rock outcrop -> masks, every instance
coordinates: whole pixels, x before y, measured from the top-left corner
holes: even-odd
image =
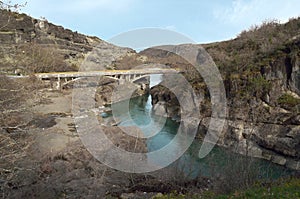
[[[300,19],[294,19],[285,24],[278,24],[274,23],[266,24],[260,28],[243,33],[238,38],[228,41],[203,45],[205,49],[209,53],[220,70],[225,86],[228,108],[227,126],[219,140],[219,144],[237,150],[238,152],[266,159],[296,169],[300,170],[300,131],[299,127],[300,123],[300,39],[299,35]],[[38,52],[42,49],[54,49],[55,53],[48,57],[60,57],[68,65],[62,70],[90,70],[113,69],[129,69],[142,64],[155,63],[164,64],[172,68],[180,68],[185,71],[184,75],[186,79],[197,93],[202,93],[204,100],[184,102],[184,106],[199,104],[201,115],[199,119],[199,128],[198,137],[204,137],[211,118],[211,112],[210,93],[201,76],[194,70],[192,65],[185,60],[169,52],[154,49],[150,49],[137,53],[131,49],[118,47],[108,43],[98,38],[83,35],[52,24],[43,19],[34,19],[24,14],[13,13],[2,9],[0,15],[0,71],[7,73],[23,73],[33,62],[19,62],[15,60],[32,60],[32,54],[25,52],[33,46],[38,46]],[[173,88],[173,92],[163,87],[158,86],[151,89],[152,103],[156,114],[167,116],[177,120],[181,118],[181,109],[177,97],[189,96],[189,93],[180,91],[181,86],[178,82]],[[109,95],[118,83],[110,80],[99,89],[96,96],[98,102],[110,103]],[[57,62],[50,71],[61,70],[56,67],[62,62]],[[180,96],[173,95],[177,89]],[[43,72],[48,70],[42,68]],[[202,57],[198,56],[201,62]],[[187,110],[191,110],[189,106]]]
[[[175,118],[180,118],[180,106],[178,101],[175,95],[167,89],[164,87],[160,86],[156,86],[156,87],[151,88],[150,93],[152,97],[152,101],[153,109],[154,114],[166,117]]]
[[[277,31],[274,35],[281,42],[275,43],[268,43],[270,47],[266,50],[260,43],[253,43],[259,40],[267,43],[267,35],[261,35],[260,31],[266,27],[259,29],[254,33],[250,32],[246,38],[242,37],[229,41],[213,44],[209,44],[204,46],[215,61],[218,66],[223,78],[227,97],[228,111],[227,123],[217,143],[222,146],[228,147],[239,153],[268,160],[278,164],[286,166],[293,169],[300,170],[300,90],[299,88],[300,74],[300,39],[298,35],[300,20],[298,19],[283,25],[276,25]],[[157,86],[151,89],[152,101],[155,111],[162,115],[169,117],[180,117],[180,106],[177,99],[171,91],[161,86]],[[208,90],[201,81],[193,81],[192,78],[186,77],[195,90],[199,90],[206,97],[200,102],[201,111],[201,116],[199,119],[199,131],[197,137],[201,139],[206,135],[211,117],[211,112],[210,95]],[[170,59],[170,55],[164,54],[154,49],[148,51],[150,58],[154,53],[160,60],[169,60],[168,64],[175,67],[188,68],[186,63],[178,61],[174,62]],[[279,38],[278,32],[285,31],[286,28],[290,28],[287,38]],[[180,86],[175,85],[173,89],[180,89]],[[291,38],[289,34],[297,35]],[[251,38],[250,33],[255,35]],[[189,102],[192,104],[197,102]]]

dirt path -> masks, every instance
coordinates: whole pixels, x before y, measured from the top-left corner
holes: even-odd
[[[52,155],[56,153],[65,149],[69,145],[73,142],[78,141],[78,136],[76,136],[76,131],[73,120],[71,112],[72,104],[72,91],[66,91],[62,92],[54,91],[53,92],[49,91],[44,93],[45,97],[51,101],[46,104],[40,104],[34,107],[34,112],[44,118],[37,122],[37,126],[41,126],[42,128],[38,128],[34,130],[35,142],[31,145],[33,156],[38,157],[42,157],[46,155]],[[44,125],[46,127],[48,126],[44,123],[49,123],[50,118],[54,119],[53,123],[54,125],[49,128],[43,128]]]
[[[51,92],[47,91],[43,93],[48,103],[39,104],[34,107],[34,118],[28,131],[12,134],[0,132],[0,147],[1,151],[0,166],[0,197],[7,198],[127,198],[151,198],[155,195],[161,192],[166,193],[176,190],[181,191],[182,187],[167,180],[172,180],[172,176],[165,174],[168,172],[160,171],[155,174],[130,174],[118,171],[110,168],[96,160],[83,145],[76,132],[71,112],[72,104],[72,93],[70,90],[62,92]],[[108,127],[105,131],[106,134],[114,144],[124,148],[124,150],[131,151],[133,146],[135,152],[142,152],[136,150],[135,144],[136,140],[131,140],[119,131],[117,127]],[[142,142],[139,150],[145,150]]]
[[[39,104],[34,107],[34,118],[28,131],[23,133],[15,134],[0,133],[1,138],[0,145],[1,152],[0,165],[0,194],[5,198],[107,198],[150,198],[156,194],[151,192],[147,193],[138,188],[130,189],[136,181],[143,184],[145,180],[145,175],[132,175],[114,170],[102,164],[93,157],[83,145],[76,132],[71,112],[72,104],[72,91],[56,92],[44,91],[43,96],[47,99],[47,103]],[[109,135],[118,142],[119,138],[117,129],[115,127],[113,131],[108,130]]]

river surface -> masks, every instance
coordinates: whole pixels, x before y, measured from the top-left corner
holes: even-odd
[[[176,171],[184,172],[187,177],[194,178],[200,175],[205,177],[218,176],[222,175],[226,170],[230,171],[234,170],[236,174],[248,168],[249,171],[253,171],[253,175],[255,175],[259,178],[276,178],[288,175],[292,172],[286,168],[264,160],[253,158],[246,158],[243,156],[227,151],[220,147],[216,146],[208,156],[202,159],[198,158],[198,154],[201,144],[200,140],[195,140],[188,150],[181,157],[169,167],[176,167]],[[160,117],[152,114],[151,96],[142,96],[118,103],[114,105],[114,109],[119,110],[113,114],[118,121],[120,121],[119,126],[138,126],[143,132],[145,137],[147,137],[147,148],[149,152],[157,150],[163,147],[172,141],[176,134],[179,127],[180,123],[167,118]],[[150,88],[161,82],[161,76],[159,75],[151,75],[150,82]],[[154,157],[148,156],[149,161],[154,162],[157,164],[163,163],[165,159],[163,156],[159,157]],[[182,147],[180,142],[176,142],[174,146],[180,148]]]

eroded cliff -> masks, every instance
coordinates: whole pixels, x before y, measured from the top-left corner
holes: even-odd
[[[233,40],[217,43],[207,44],[203,46],[216,63],[222,76],[226,92],[228,110],[227,123],[218,141],[220,145],[231,148],[239,153],[266,159],[293,169],[300,170],[300,89],[299,85],[300,77],[300,67],[299,63],[300,55],[300,19],[294,19],[285,24],[280,24],[273,22],[268,23],[247,32],[243,32],[240,36]],[[141,53],[153,58],[157,57],[171,67],[178,67],[186,70],[186,77],[195,90],[199,91],[204,97],[200,104],[200,112],[198,137],[203,138],[207,131],[211,117],[210,93],[202,79],[195,76],[194,72],[188,71],[190,64],[179,58],[176,62],[170,54],[154,49],[149,49]],[[161,85],[151,89],[154,107],[159,114],[171,117],[180,116],[180,106],[190,106],[186,104],[179,104],[173,92]],[[174,87],[180,89],[180,83]],[[181,95],[187,95],[183,91]],[[196,102],[190,102],[191,106]]]

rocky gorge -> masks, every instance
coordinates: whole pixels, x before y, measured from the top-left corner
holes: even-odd
[[[216,62],[217,65],[224,65],[228,71],[221,71],[224,81],[228,105],[228,116],[226,125],[217,143],[221,146],[230,148],[234,151],[248,156],[262,158],[273,162],[296,170],[300,169],[300,95],[300,67],[299,63],[300,57],[299,19],[295,19],[284,25],[273,24],[269,24],[245,34],[254,35],[253,38],[246,40],[242,36],[234,40],[213,44],[208,44],[203,46]],[[187,104],[181,105],[172,91],[162,86],[156,86],[150,90],[153,100],[152,102],[157,114],[163,115],[169,117],[180,118],[180,106],[190,106]],[[260,44],[250,44],[255,46],[248,49],[249,42],[264,36],[259,34],[270,26],[275,26],[278,30],[293,26],[294,35],[286,39],[281,41],[281,43],[267,51],[261,49]],[[195,88],[200,90],[206,98],[201,103],[201,117],[200,119],[198,137],[203,138],[209,127],[209,122],[211,119],[211,111],[209,91],[204,87],[196,82],[191,81]],[[162,52],[153,49],[145,51],[151,55],[158,54],[166,60],[171,59]],[[229,47],[240,45],[241,50],[238,55],[233,52],[228,52],[225,47]],[[255,54],[255,60],[242,60],[246,53]],[[220,54],[221,54],[231,62],[220,59]],[[173,89],[180,90],[180,86],[176,85]],[[190,102],[191,106],[197,102]],[[178,62],[173,64],[179,67]],[[187,93],[181,93],[183,96]]]
[[[96,160],[79,140],[73,118],[71,90],[80,88],[72,87],[57,91],[50,89],[41,82],[35,81],[29,82],[34,88],[30,87],[14,106],[23,105],[25,99],[35,102],[25,110],[17,110],[19,118],[14,119],[15,115],[10,115],[5,105],[1,107],[5,121],[23,122],[22,116],[26,118],[25,125],[15,128],[1,124],[0,135],[2,139],[0,147],[2,156],[0,162],[3,167],[0,171],[0,193],[9,198],[32,197],[51,198],[55,197],[92,198],[151,198],[160,193],[169,193],[175,190],[179,192],[202,192],[213,187],[211,181],[206,178],[186,179],[179,171],[172,172],[170,168],[154,173],[139,175],[125,174],[110,168]],[[183,45],[187,47],[198,47],[207,52],[211,57],[220,71],[225,87],[228,113],[225,126],[218,141],[218,145],[227,148],[232,152],[240,153],[248,157],[256,157],[300,171],[300,18],[281,24],[272,22],[264,24],[260,27],[243,32],[235,39],[227,41],[201,45]],[[116,102],[128,97],[128,90],[135,90],[134,97],[150,93],[155,114],[171,118],[176,121],[181,121],[183,109],[191,111],[187,118],[200,115],[197,119],[198,130],[196,136],[196,142],[201,141],[206,135],[212,116],[211,94],[201,76],[190,63],[173,53],[152,48],[137,52],[129,48],[115,46],[96,37],[83,35],[53,24],[44,19],[34,19],[26,15],[0,10],[0,70],[3,75],[31,75],[38,72],[131,69],[137,66],[155,67],[157,63],[172,68],[180,68],[185,79],[193,89],[198,98],[187,91],[182,91],[183,82],[177,81],[167,89],[162,83],[150,89],[142,90],[140,85],[134,84],[120,86],[121,92]],[[114,144],[125,150],[135,152],[147,152],[147,147],[143,139],[138,141],[133,137],[126,135],[117,127],[109,123],[104,131]],[[111,78],[104,78],[97,82],[95,97],[96,108],[111,104],[112,92],[119,86],[118,81]],[[179,99],[196,99],[180,104]],[[199,114],[192,111],[194,106],[199,106]],[[0,88],[0,93],[5,99],[7,95]],[[98,122],[105,124],[102,118],[98,115]],[[198,58],[202,60],[200,49]],[[195,125],[195,121],[191,120],[191,124]],[[136,128],[128,130],[134,132]]]

